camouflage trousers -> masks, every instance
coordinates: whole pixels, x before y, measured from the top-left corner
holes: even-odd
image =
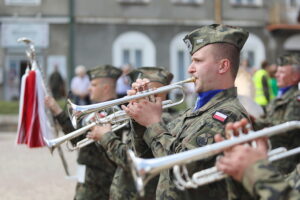
[[[77,183],[76,188],[76,193],[74,199],[75,200],[104,200],[109,199],[109,193],[106,191],[101,190],[97,185],[86,183]]]

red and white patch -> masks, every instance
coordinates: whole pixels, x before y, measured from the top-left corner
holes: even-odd
[[[297,96],[297,101],[299,101],[300,103],[300,96]]]
[[[212,117],[217,120],[222,122],[226,122],[224,121],[226,120],[228,116],[224,114],[217,111],[217,113],[216,111]]]

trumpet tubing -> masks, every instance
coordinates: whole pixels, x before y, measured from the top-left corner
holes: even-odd
[[[194,82],[195,78],[193,77],[173,84],[161,87],[154,90],[144,91],[141,92],[135,95],[129,96],[125,96],[125,97],[113,100],[100,103],[82,106],[80,106],[73,104],[69,99],[68,102],[68,111],[70,119],[74,127],[75,128],[76,128],[79,120],[84,116],[88,114],[109,108],[114,106],[123,104],[131,101],[134,100],[142,98],[161,93],[164,93],[174,89],[179,89],[183,90],[182,86],[181,85],[185,83]],[[183,102],[184,98],[182,98],[178,103],[174,103],[174,105],[176,105]]]
[[[130,150],[128,152],[128,159],[130,163],[131,167],[131,171],[134,178],[137,190],[141,194],[143,194],[144,185],[153,177],[162,171],[170,168],[176,165],[184,165],[189,163],[195,161],[207,158],[218,154],[226,149],[235,145],[247,142],[263,137],[269,137],[295,129],[300,129],[300,121],[290,121],[285,123],[264,129],[256,132],[252,131],[246,135],[242,135],[221,142],[208,145],[191,150],[163,157],[150,159],[144,159],[135,157],[134,153]]]
[[[128,124],[125,121],[129,119],[129,117],[127,116],[125,111],[121,110],[102,118],[96,118],[96,121],[90,123],[83,127],[65,135],[55,139],[50,140],[44,139],[48,147],[52,148],[52,150],[63,143],[79,136],[85,134],[88,130],[97,125],[102,124],[108,123],[113,124],[113,130],[117,130],[123,127]],[[93,142],[94,142],[94,140],[86,139],[82,139],[85,141],[80,141],[76,144],[75,148],[70,148],[70,150],[73,150],[81,148]],[[122,122],[124,123],[120,125],[121,121]],[[76,146],[79,145],[79,147]]]

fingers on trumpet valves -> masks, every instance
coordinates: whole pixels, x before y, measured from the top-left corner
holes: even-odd
[[[241,120],[241,121],[233,123],[231,122],[228,123],[225,128],[225,135],[227,139],[232,138],[239,136],[241,136],[249,133],[250,131],[251,133],[251,126],[245,118]]]

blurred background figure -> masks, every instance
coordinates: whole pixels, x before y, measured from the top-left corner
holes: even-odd
[[[55,64],[53,73],[50,75],[49,80],[49,84],[53,97],[57,100],[65,97],[66,96],[65,83],[65,82],[62,77],[58,69],[58,65],[56,65]]]
[[[117,81],[116,91],[117,93],[117,97],[119,98],[123,97],[127,95],[127,90],[130,90],[131,88],[129,79],[127,75],[128,73],[132,71],[132,66],[129,64],[125,64],[127,65],[122,66],[122,74]]]
[[[248,61],[247,59],[243,59],[240,63],[240,65],[238,73],[235,81],[235,85],[237,88],[238,95],[240,95],[248,97],[252,99],[254,99],[255,95],[255,89],[254,84],[252,79],[252,75],[250,70],[248,66]]]
[[[8,95],[10,100],[17,100],[19,97],[19,83],[18,76],[17,72],[15,68],[10,68],[10,70],[8,76]]]
[[[269,71],[268,70],[270,77],[270,84],[272,92],[274,97],[276,97],[278,93],[278,89],[277,82],[275,75],[277,71],[277,67],[279,67],[275,64],[271,64],[269,68],[268,67]]]
[[[260,105],[264,108],[266,107],[266,106],[274,97],[271,86],[271,82],[270,73],[271,65],[269,65],[267,61],[263,61],[261,65],[261,69],[258,70],[254,73],[253,78],[254,83],[255,87],[255,99],[256,103]]]
[[[85,105],[90,103],[88,92],[90,81],[87,74],[86,75],[86,70],[85,66],[80,65],[75,68],[75,72],[76,76],[72,78],[71,83],[71,98],[75,104],[80,105]]]

